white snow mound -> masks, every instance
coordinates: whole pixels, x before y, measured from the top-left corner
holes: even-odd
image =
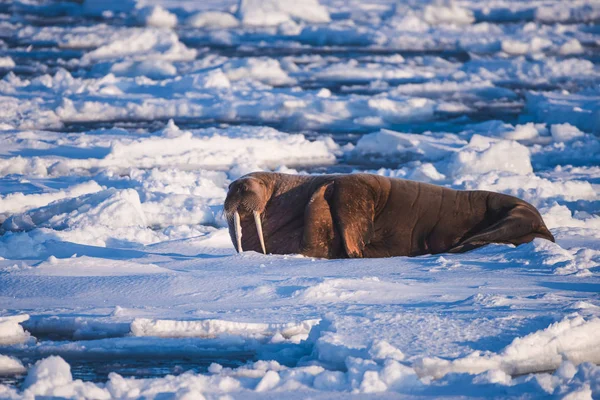
[[[438,358],[425,358],[415,363],[415,368],[420,376],[428,376],[438,379],[449,373],[462,373],[477,374],[491,370],[500,370],[510,375],[517,375],[554,370],[559,367],[565,359],[577,365],[584,362],[600,363],[600,319],[594,318],[587,320],[578,315],[574,317],[567,317],[543,330],[538,331],[521,338],[517,338],[500,353],[485,353],[475,352],[466,357],[451,361]]]
[[[467,143],[454,135],[445,135],[441,137],[423,134],[413,134],[397,132],[385,129],[383,129],[378,132],[364,135],[358,141],[352,152],[365,155],[374,154],[387,156],[410,155],[417,155],[429,160],[437,160],[445,157],[457,151]]]
[[[138,11],[138,20],[145,25],[150,26],[162,28],[174,28],[177,24],[177,17],[173,14],[166,10],[160,6],[155,6],[151,7],[145,7]]]
[[[505,171],[523,175],[534,172],[531,162],[529,149],[516,141],[498,140],[478,135],[474,135],[468,145],[452,156],[448,168],[449,175],[457,176],[471,174],[478,175],[493,171]]]
[[[244,25],[263,26],[269,26],[278,25],[291,20],[300,20],[312,23],[326,23],[331,21],[329,13],[325,7],[319,4],[319,0],[240,0],[237,12],[238,17]]]
[[[196,28],[217,29],[226,29],[235,27],[239,25],[239,22],[232,14],[218,11],[208,11],[197,13],[189,17],[185,22],[188,25]]]
[[[68,228],[102,226],[116,228],[120,227],[137,226],[146,227],[146,221],[137,191],[131,189],[119,190],[113,188],[69,199],[59,200],[46,206],[31,210],[24,213],[15,215],[7,219],[0,227],[6,231],[27,231],[41,227],[63,230]]]
[[[0,317],[0,345],[10,345],[15,344],[22,343],[26,341],[30,338],[30,334],[24,330],[20,323],[25,321],[29,319],[29,315],[23,313],[23,315]]]
[[[433,25],[448,24],[465,25],[472,24],[475,20],[472,11],[452,3],[446,7],[439,4],[425,6],[423,17],[425,21]]]
[[[6,356],[0,354],[0,376],[7,375],[13,375],[22,373],[26,371],[26,369],[20,361],[12,357]]]

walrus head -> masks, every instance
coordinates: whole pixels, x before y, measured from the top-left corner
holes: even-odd
[[[263,254],[267,254],[263,234],[261,216],[265,209],[267,202],[270,197],[268,183],[259,177],[251,176],[245,176],[231,183],[229,189],[224,205],[224,213],[229,223],[233,222],[236,242],[236,250],[242,253],[242,237],[241,218],[251,214],[254,219]]]

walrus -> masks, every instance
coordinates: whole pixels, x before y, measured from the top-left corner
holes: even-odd
[[[369,174],[351,174],[307,176],[265,172],[255,172],[241,177],[230,184],[224,207],[232,242],[238,252],[249,250],[275,254],[301,254],[306,256],[324,258],[367,258],[465,252],[492,243],[524,244],[538,237],[554,241],[554,237],[547,228],[538,210],[530,204],[513,196],[487,191],[455,190],[430,184]]]

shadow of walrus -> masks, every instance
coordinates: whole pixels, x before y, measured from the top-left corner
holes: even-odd
[[[536,208],[530,204],[513,196],[485,191],[460,191],[429,184],[368,174],[355,174],[308,176],[263,172],[257,172],[243,176],[230,184],[224,207],[233,244],[238,252],[246,250],[276,254],[302,254],[307,256],[325,258],[366,258],[464,252],[492,243],[508,243],[517,245],[529,242],[535,238],[554,239]]]

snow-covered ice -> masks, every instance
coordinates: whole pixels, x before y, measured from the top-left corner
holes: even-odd
[[[390,0],[120,0],[46,1],[17,0],[0,5],[0,398],[237,398],[460,397],[600,399],[600,130],[600,6],[593,0],[394,1]],[[366,172],[465,189],[497,191],[517,196],[536,206],[558,242],[538,240],[521,246],[492,245],[464,254],[365,260],[328,260],[234,252],[222,211],[228,185],[239,176],[258,170],[308,174]]]

